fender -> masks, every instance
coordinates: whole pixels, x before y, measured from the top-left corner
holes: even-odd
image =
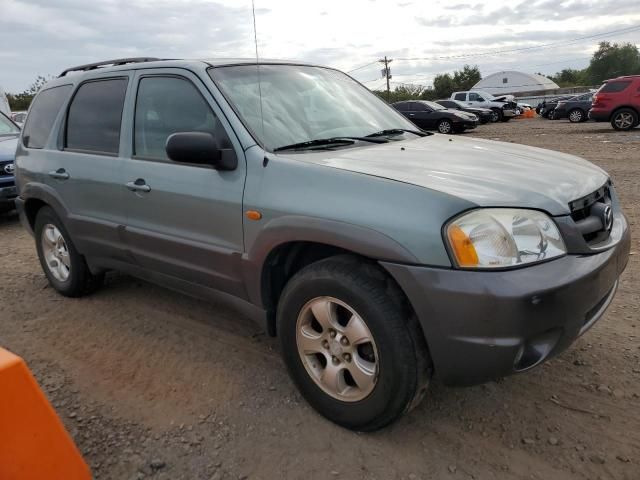
[[[55,189],[45,184],[37,182],[29,182],[21,188],[19,196],[16,201],[24,206],[18,210],[22,219],[24,216],[23,224],[28,227],[30,232],[33,234],[33,225],[27,215],[27,211],[26,206],[30,200],[39,200],[49,205],[66,225],[68,225],[70,216],[69,211],[64,202]]]
[[[403,246],[389,236],[372,229],[353,224],[314,217],[293,215],[279,217],[267,223],[242,258],[242,273],[250,301],[256,305],[265,306],[261,286],[264,267],[270,253],[279,246],[292,242],[311,242],[334,246],[362,255],[375,260],[383,260],[406,264],[419,264],[418,259]]]

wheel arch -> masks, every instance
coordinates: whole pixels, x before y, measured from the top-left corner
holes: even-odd
[[[43,206],[50,206],[65,224],[68,217],[68,212],[62,201],[54,190],[50,187],[44,184],[30,184],[26,185],[20,193],[20,197],[23,202],[24,208],[24,214],[28,224],[32,231],[35,225],[35,221],[38,213]]]
[[[414,264],[418,263],[417,258],[399,243],[382,233],[371,229],[351,224],[324,219],[304,217],[281,217],[266,225],[244,259],[244,276],[248,296],[252,303],[259,305],[267,312],[269,334],[275,335],[275,313],[280,295],[287,281],[298,271],[311,263],[333,256],[342,255],[349,255],[373,262],[384,260]]]

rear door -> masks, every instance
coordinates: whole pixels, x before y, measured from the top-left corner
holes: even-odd
[[[131,76],[130,72],[118,72],[117,75],[101,76],[85,80],[77,86],[63,116],[57,138],[46,142],[44,129],[48,116],[38,113],[39,105],[34,104],[22,139],[30,155],[25,156],[25,164],[30,164],[29,157],[33,156],[35,161],[40,161],[43,180],[55,192],[68,214],[66,225],[75,244],[83,254],[95,259],[104,258],[122,260],[126,258],[120,230],[125,220],[125,213],[122,202],[122,159],[119,155],[122,112]],[[51,97],[36,100],[44,109],[71,86],[51,88]]]
[[[136,76],[136,98],[127,114],[128,121],[129,153],[125,163],[124,183],[134,183],[145,188],[127,192],[127,216],[126,235],[127,243],[137,263],[146,270],[245,297],[238,264],[243,251],[243,220],[242,203],[246,166],[243,150],[215,101],[202,81],[194,74],[184,69],[159,69],[155,70],[140,70]],[[166,139],[173,133],[195,131],[213,133],[220,148],[233,148],[238,158],[238,168],[232,171],[217,171],[210,166],[179,163],[169,160],[165,151]]]

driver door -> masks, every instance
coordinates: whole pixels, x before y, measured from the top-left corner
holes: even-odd
[[[242,204],[246,165],[243,151],[231,128],[203,83],[195,74],[181,69],[138,70],[134,81],[136,95],[127,112],[130,151],[124,166],[124,181],[127,186],[127,216],[125,234],[127,244],[137,264],[146,271],[197,284],[243,297],[244,290],[237,263],[243,251],[243,221]],[[220,148],[233,148],[238,159],[238,167],[232,171],[219,171],[210,166],[174,162],[168,159],[165,150],[166,139],[173,133],[195,131],[213,133]]]

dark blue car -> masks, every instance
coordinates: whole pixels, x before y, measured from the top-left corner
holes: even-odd
[[[0,214],[14,209],[14,201],[17,195],[14,176],[15,166],[15,157],[17,142],[20,132],[19,127],[0,111]]]

